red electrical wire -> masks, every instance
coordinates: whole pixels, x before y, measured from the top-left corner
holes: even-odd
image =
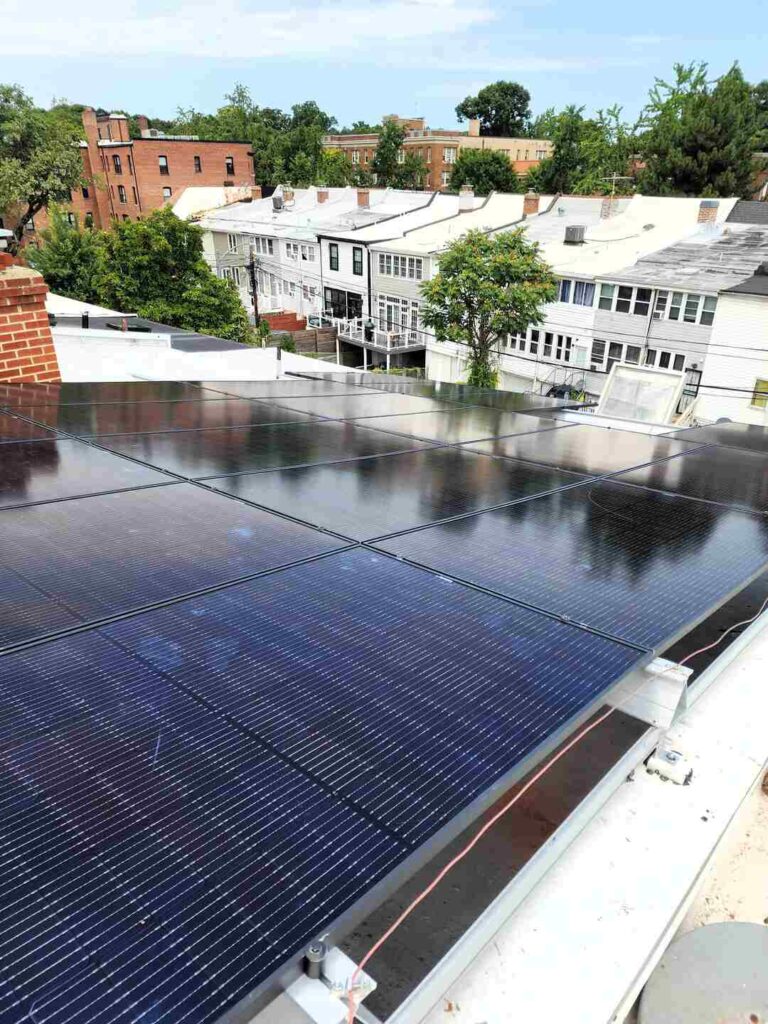
[[[585,726],[536,771],[508,802],[503,805],[495,814],[478,829],[470,840],[438,873],[434,878],[410,903],[393,923],[369,949],[360,961],[352,975],[347,992],[348,1008],[347,1024],[354,1024],[357,1006],[355,987],[360,975],[370,960],[409,916],[435,889],[451,870],[462,861],[499,819],[503,817],[532,786],[555,764],[590,732],[607,719],[615,711],[620,709],[621,704],[610,708]],[[751,624],[759,617],[768,605],[767,597],[757,613],[749,619],[734,624],[724,631],[717,640],[689,654],[675,664],[682,666],[695,657],[719,645],[734,629]]]

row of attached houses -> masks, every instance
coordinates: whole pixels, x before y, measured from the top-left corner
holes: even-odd
[[[473,228],[493,233],[522,226],[558,277],[558,300],[545,307],[543,324],[503,341],[497,353],[502,387],[542,393],[567,386],[598,397],[615,362],[685,372],[687,401],[696,400],[696,413],[708,419],[727,414],[745,421],[764,422],[768,373],[768,302],[762,265],[768,265],[768,204],[730,199],[493,195],[487,196],[348,189],[298,190],[275,199],[233,204],[203,217],[208,257],[219,273],[237,280],[245,304],[250,307],[246,253],[255,253],[259,312],[286,310],[315,322],[334,323],[350,359],[358,366],[423,365],[429,378],[457,382],[466,374],[466,348],[439,341],[421,322],[422,284],[437,272],[440,255],[451,242]]]

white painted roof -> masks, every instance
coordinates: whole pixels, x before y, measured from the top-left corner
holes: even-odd
[[[430,202],[419,208],[369,226],[346,232],[342,231],[334,233],[334,237],[369,243],[402,237],[404,233],[459,215],[459,195],[434,193]],[[484,198],[476,197],[471,200],[473,210],[483,206]]]
[[[136,317],[135,313],[125,313],[113,310],[90,303],[84,302],[49,292],[46,297],[45,304],[47,313],[58,316],[79,317],[85,312],[94,317],[99,316]]]
[[[173,212],[181,219],[200,216],[206,213],[212,212],[250,197],[250,186],[191,186],[184,189],[172,205]]]
[[[212,231],[314,240],[318,233],[332,233],[357,229],[426,206],[434,193],[405,191],[390,189],[369,189],[369,208],[359,208],[357,187],[328,188],[329,196],[325,203],[317,203],[317,189],[295,189],[293,204],[275,212],[271,198],[233,205],[201,219],[200,226]]]

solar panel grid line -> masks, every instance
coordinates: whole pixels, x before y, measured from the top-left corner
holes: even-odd
[[[55,385],[43,384],[0,382],[0,408],[12,411],[23,401],[35,400],[42,405],[103,405],[122,404],[126,402],[165,402],[170,403],[187,400],[210,401],[220,400],[221,394],[193,382],[177,381],[136,380],[117,382],[61,382]],[[59,388],[58,393],[54,394],[53,388]],[[5,401],[12,396],[13,402]]]
[[[87,621],[81,621],[46,634],[0,646],[0,658],[46,644],[67,637],[89,632],[93,629],[120,622],[148,612],[157,610],[223,590],[283,571],[294,566],[308,564],[345,550],[350,550],[359,546],[358,541],[352,541],[336,548],[290,561],[261,571],[243,575],[191,591],[187,591],[170,597]],[[288,520],[302,525],[307,525],[297,520]]]
[[[656,487],[621,478],[627,473],[654,467],[655,463],[631,468],[611,475],[622,486],[631,487],[657,494],[661,494],[673,497],[684,497],[689,501],[696,502],[725,510],[733,510],[747,515],[762,516],[768,515],[768,509],[762,511],[737,502],[732,503],[690,494],[681,495],[679,492],[661,487]],[[673,457],[677,460],[685,457],[681,455]]]
[[[504,436],[527,436],[533,434],[538,434],[570,427],[576,424],[563,423],[552,427],[538,428],[534,426],[523,434],[517,435],[495,435],[497,434],[479,436],[468,441],[444,442],[454,447],[468,447],[474,443]],[[404,436],[410,436],[422,440],[430,440],[415,433],[406,433],[384,426],[378,423],[374,426],[364,422],[368,417],[355,419],[355,425],[369,429],[374,429]],[[451,412],[442,411],[434,414],[450,416]],[[434,415],[430,413],[418,413],[416,414],[400,414],[403,415]],[[380,419],[380,417],[370,417]],[[531,420],[532,424],[536,421]]]

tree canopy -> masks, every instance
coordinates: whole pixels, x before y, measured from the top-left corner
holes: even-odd
[[[736,64],[715,82],[708,81],[706,64],[675,65],[675,79],[670,82],[657,79],[643,114],[643,131],[639,147],[644,166],[638,177],[638,187],[649,194],[668,195],[751,196],[756,168],[754,153],[760,146],[762,126],[760,109],[757,100],[763,94],[749,86]]]
[[[498,151],[474,149],[463,149],[459,153],[452,169],[449,185],[451,191],[458,191],[463,184],[471,185],[477,195],[485,196],[494,191],[507,193],[520,191],[520,182],[506,155]]]
[[[480,122],[480,132],[484,135],[516,137],[528,135],[530,123],[530,92],[518,83],[509,81],[498,81],[482,88],[476,96],[468,96],[454,109],[459,120],[477,118]]]
[[[25,226],[46,206],[69,200],[71,191],[81,183],[83,175],[82,159],[78,145],[79,133],[73,128],[70,119],[55,111],[41,111],[18,86],[0,84],[0,211],[18,211],[11,250],[16,251],[23,236]]]
[[[251,331],[246,313],[233,282],[215,277],[203,258],[201,229],[176,217],[169,208],[164,208],[139,221],[115,222],[110,231],[81,230],[78,224],[71,225],[54,209],[50,227],[42,233],[42,246],[29,250],[28,257],[31,266],[40,271],[51,289],[71,297],[138,314],[176,327],[208,333],[240,341],[250,341]]]
[[[541,306],[555,299],[557,293],[556,282],[549,267],[540,257],[537,244],[528,241],[522,228],[493,236],[478,230],[471,231],[456,241],[440,256],[438,274],[421,286],[424,300],[421,312],[422,323],[434,330],[438,340],[455,342],[467,346],[469,357],[468,383],[483,387],[494,387],[497,379],[494,352],[501,340],[511,333],[523,333],[531,326],[542,322]]]
[[[405,128],[393,121],[386,121],[379,135],[377,147],[371,162],[371,170],[376,176],[376,185],[408,189],[422,188],[427,172],[426,164],[414,153],[403,149],[403,143],[406,137]]]

